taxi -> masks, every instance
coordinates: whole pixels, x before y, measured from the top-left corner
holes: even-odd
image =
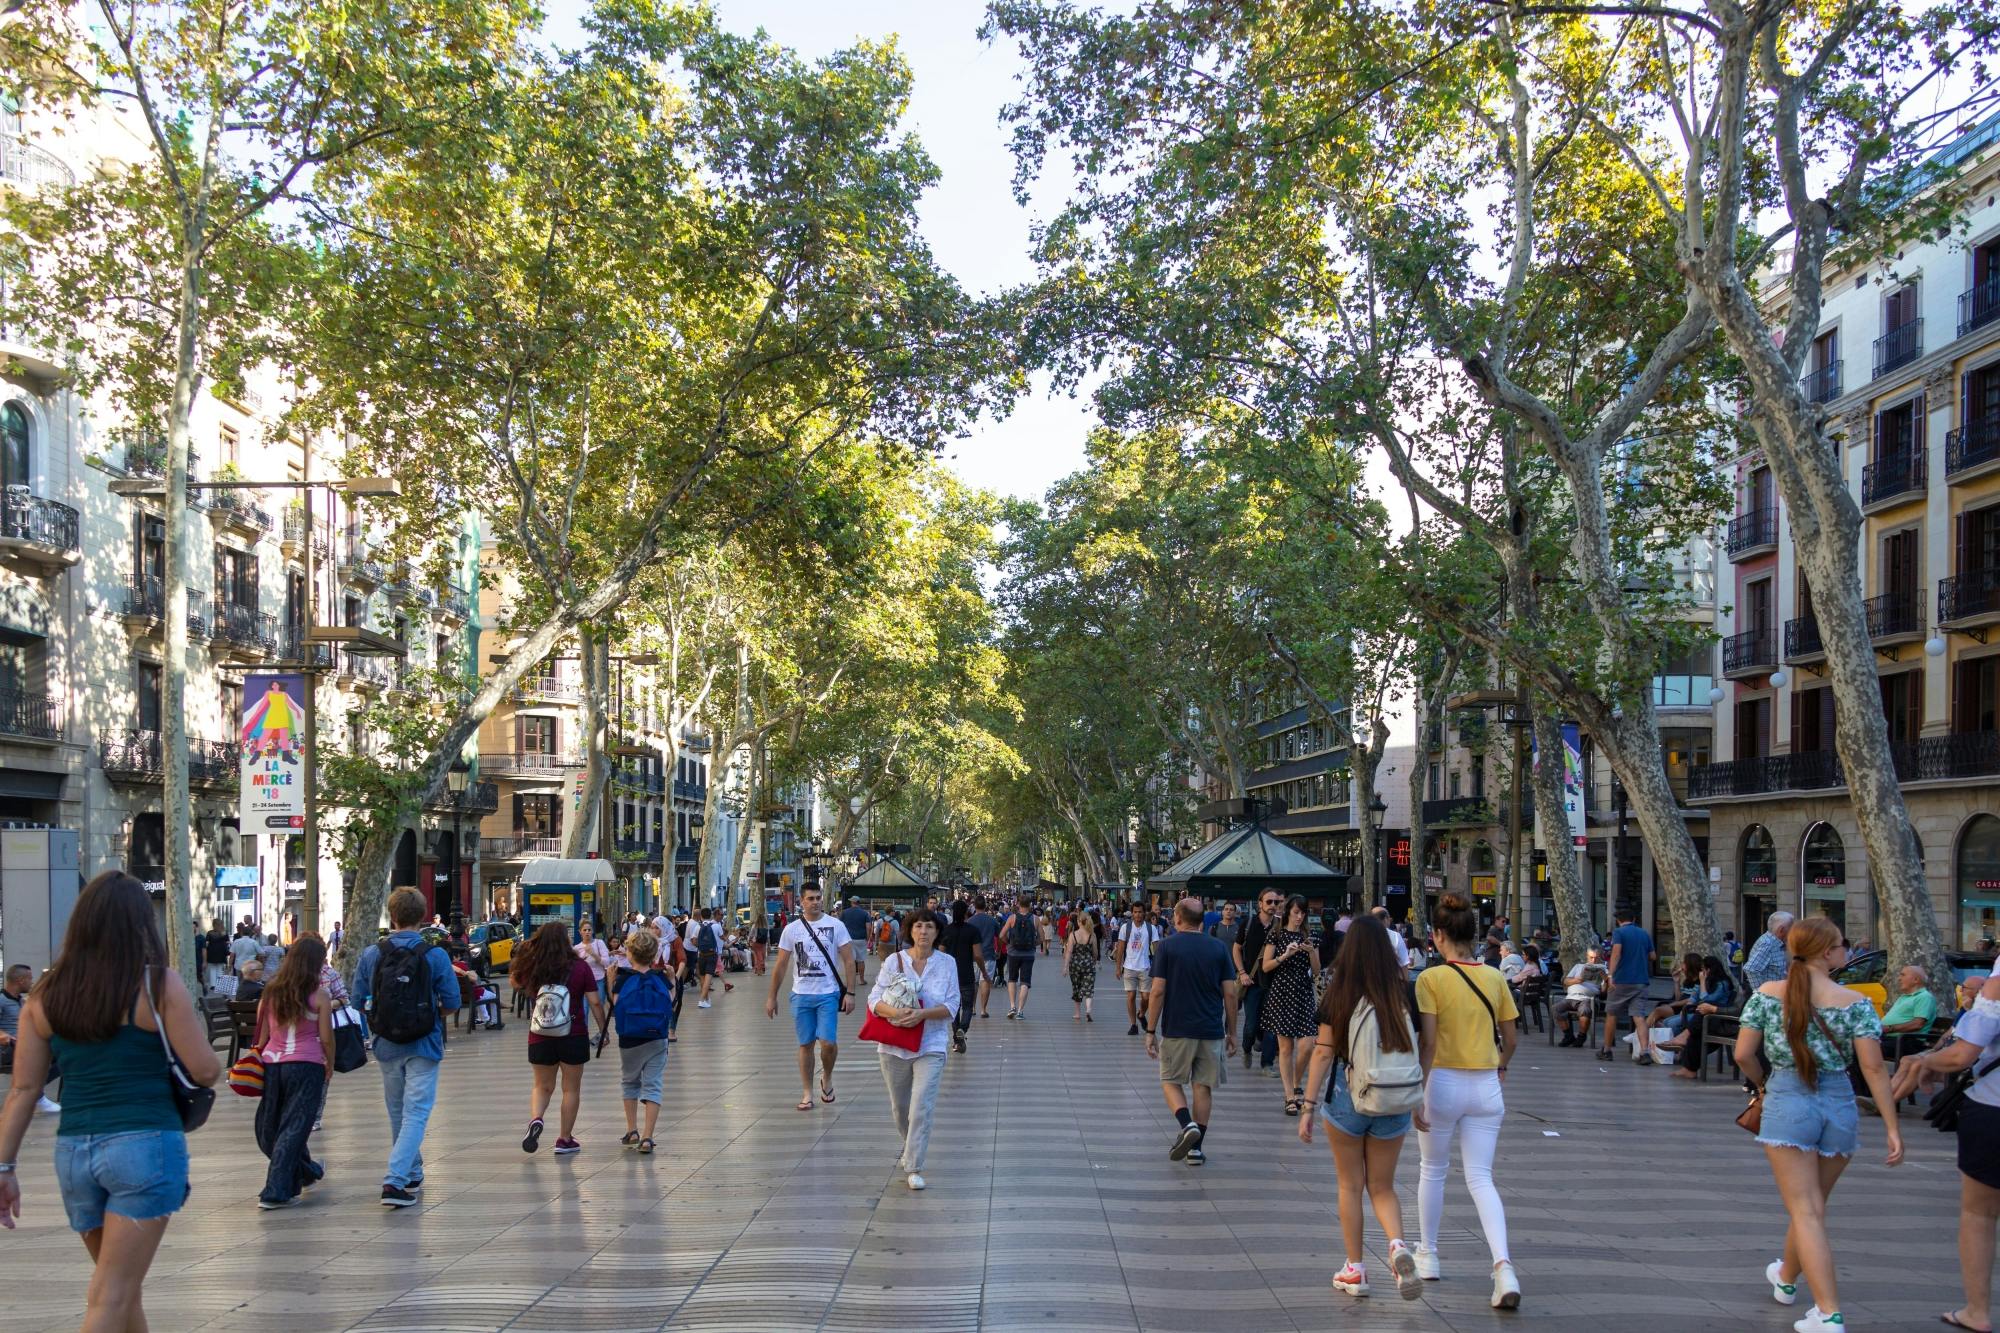
[[[514,925],[505,921],[492,921],[475,925],[469,933],[467,952],[468,960],[473,969],[482,976],[488,975],[491,968],[504,971],[509,967],[516,938]]]

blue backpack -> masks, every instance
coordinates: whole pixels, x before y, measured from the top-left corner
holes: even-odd
[[[672,1011],[671,988],[661,973],[651,971],[633,974],[621,983],[612,1007],[616,1030],[620,1037],[638,1040],[658,1040],[667,1037]]]

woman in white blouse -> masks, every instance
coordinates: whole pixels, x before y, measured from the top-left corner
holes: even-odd
[[[595,980],[601,1000],[607,999],[607,975],[613,964],[613,958],[605,941],[595,936],[593,922],[587,916],[579,922],[581,940],[572,948],[575,955],[589,965]]]
[[[938,1088],[950,1042],[950,1024],[961,1002],[955,961],[934,952],[939,932],[938,918],[928,909],[916,909],[903,922],[904,949],[889,958],[879,970],[869,998],[871,1013],[898,1027],[923,1026],[922,1041],[914,1052],[883,1043],[879,1048],[879,1057],[903,1149],[900,1166],[912,1191],[926,1188],[922,1173]],[[914,986],[913,996],[904,988]]]

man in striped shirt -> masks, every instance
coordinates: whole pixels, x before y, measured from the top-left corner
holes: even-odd
[[[1795,919],[1791,913],[1780,911],[1771,914],[1767,922],[1767,930],[1754,944],[1742,970],[1749,989],[1754,990],[1766,982],[1784,979],[1787,974],[1789,961],[1785,946],[1785,939]]]

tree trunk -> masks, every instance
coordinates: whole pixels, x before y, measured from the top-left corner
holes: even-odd
[[[582,729],[585,737],[583,792],[565,844],[564,857],[582,860],[595,846],[599,856],[608,859],[614,848],[603,844],[601,804],[605,799],[610,767],[607,700],[608,678],[608,636],[586,627],[579,631],[579,657],[583,681]],[[611,835],[615,840],[619,831],[614,829]]]
[[[1559,721],[1544,698],[1533,702],[1533,724],[1537,756],[1532,769],[1537,841],[1546,854],[1550,889],[1555,909],[1560,940],[1562,972],[1583,960],[1590,930],[1590,904],[1582,882],[1565,808],[1565,775],[1568,759]]]
[[[1355,783],[1353,806],[1360,834],[1361,864],[1361,888],[1359,910],[1368,911],[1382,895],[1378,881],[1380,831],[1372,809],[1376,796],[1376,776],[1390,733],[1386,722],[1378,716],[1372,722],[1368,745],[1354,744],[1350,752]]]
[[[1677,952],[1720,953],[1721,935],[1706,867],[1699,856],[1667,777],[1650,696],[1590,731],[1626,789],[1628,799],[1662,880],[1674,920]]]
[[[162,582],[164,634],[160,713],[163,784],[162,800],[166,863],[164,869],[168,961],[195,994],[199,995],[193,939],[191,820],[186,695],[188,654],[187,537],[190,424],[193,402],[199,385],[198,338],[202,315],[204,275],[197,262],[184,264],[177,342],[175,383],[168,421],[166,491],[163,498],[165,571]]]
[[[760,807],[762,798],[762,742],[751,745],[748,754],[744,795],[744,808],[725,893],[724,909],[733,905],[733,896],[741,885],[744,864],[752,830],[758,830],[760,842],[760,876],[763,851]],[[752,896],[761,898],[761,893]]]

